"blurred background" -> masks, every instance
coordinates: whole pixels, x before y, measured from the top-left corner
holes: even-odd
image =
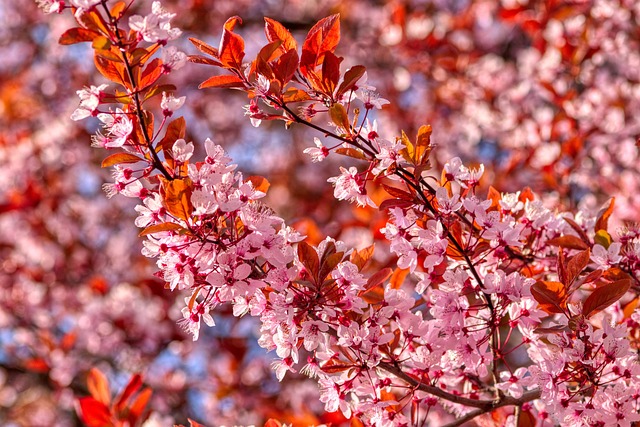
[[[290,375],[280,384],[270,371],[271,356],[256,345],[256,323],[250,318],[237,319],[224,309],[215,314],[216,328],[205,328],[196,343],[177,326],[181,296],[165,290],[152,262],[141,255],[133,201],[119,197],[108,200],[100,188],[110,177],[99,165],[106,152],[90,148],[90,136],[97,128],[96,120],[73,122],[68,118],[79,103],[74,91],[104,81],[95,71],[88,45],[59,46],[56,39],[74,23],[69,15],[43,15],[31,0],[0,1],[0,252],[0,424],[8,426],[79,426],[74,398],[88,394],[85,375],[94,366],[108,375],[114,391],[124,386],[133,372],[140,372],[153,391],[149,426],[187,422],[187,416],[210,426],[259,424],[271,416],[299,425],[345,422],[337,414],[324,414],[315,383]],[[345,57],[343,68],[362,63],[368,70],[368,82],[392,103],[376,114],[379,135],[391,139],[403,130],[412,137],[423,123],[432,124],[435,168],[457,155],[470,166],[482,163],[487,167],[481,186],[509,193],[530,186],[551,208],[597,210],[611,197],[616,197],[615,224],[634,228],[640,207],[640,180],[637,141],[640,130],[640,4],[634,0],[426,0],[422,1],[308,0],[165,0],[162,5],[179,15],[172,21],[185,32],[176,44],[187,53],[196,53],[186,38],[193,35],[216,47],[225,19],[239,14],[245,22],[238,31],[247,42],[247,60],[264,44],[264,15],[284,23],[300,42],[317,19],[340,12],[343,38],[337,53]],[[261,174],[272,183],[267,202],[282,216],[316,242],[328,234],[360,248],[376,242],[380,259],[386,255],[378,231],[386,219],[379,212],[336,203],[326,179],[347,163],[337,158],[313,165],[302,150],[313,145],[313,131],[294,127],[287,132],[279,121],[252,128],[242,109],[247,97],[235,91],[196,89],[213,69],[191,63],[170,77],[188,103],[178,112],[186,117],[189,140],[201,145],[208,136],[223,145],[246,175]],[[149,12],[152,1],[141,0],[133,6],[141,15]]]

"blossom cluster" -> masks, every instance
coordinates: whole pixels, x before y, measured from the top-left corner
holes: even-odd
[[[396,260],[386,266],[376,265],[373,247],[358,250],[328,236],[315,247],[261,201],[269,186],[264,177],[244,177],[219,145],[207,138],[202,161],[197,161],[196,146],[185,139],[185,118],[170,119],[186,99],[174,97],[171,88],[159,84],[160,77],[181,66],[186,56],[164,45],[182,34],[169,23],[173,16],[154,1],[151,15],[130,17],[128,37],[118,27],[120,14],[109,14],[107,52],[100,53],[109,65],[96,61],[104,75],[127,90],[108,93],[107,84],[78,91],[80,105],[71,117],[76,120],[96,115],[103,128],[94,138],[94,146],[117,151],[102,163],[113,168],[113,182],[104,186],[109,197],[117,194],[140,199],[135,222],[145,236],[143,255],[157,259],[158,274],[170,289],[186,293],[180,323],[198,340],[201,322],[214,326],[216,308],[230,302],[235,316],[249,314],[261,320],[259,345],[276,353],[275,372],[280,381],[289,372],[300,372],[317,380],[325,409],[372,426],[418,425],[449,411],[455,417],[452,426],[488,414],[507,423],[526,416],[564,425],[628,425],[639,418],[640,367],[628,336],[640,322],[629,290],[638,289],[636,273],[640,262],[640,233],[631,227],[616,242],[607,227],[614,201],[595,217],[580,211],[574,214],[550,209],[528,189],[513,193],[481,190],[485,166],[469,167],[454,156],[439,171],[428,162],[432,146],[430,126],[421,127],[414,141],[405,134],[387,139],[379,134],[374,112],[388,104],[368,82],[363,66],[353,66],[341,74],[340,59],[334,53],[339,37],[339,17],[326,17],[311,29],[298,56],[296,41],[280,23],[266,19],[267,45],[250,65],[244,65],[244,40],[232,30],[241,21],[236,17],[227,20],[218,50],[195,38],[191,41],[205,56],[191,56],[191,61],[224,69],[231,74],[209,78],[200,87],[232,87],[249,93],[251,100],[244,110],[256,127],[265,119],[303,125],[325,133],[334,143],[333,147],[315,139],[315,147],[304,150],[316,163],[336,154],[355,159],[366,166],[340,167],[340,175],[330,178],[335,198],[384,211],[389,217],[381,232]],[[94,7],[107,4],[101,1],[76,6],[76,17],[88,14],[95,20],[105,19]],[[145,101],[161,93],[161,124],[156,126]],[[315,116],[327,114],[329,126],[315,124]],[[152,45],[143,53],[135,53],[140,42]],[[149,59],[161,47],[161,58]]]

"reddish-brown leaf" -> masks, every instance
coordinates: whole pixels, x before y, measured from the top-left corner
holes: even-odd
[[[127,164],[139,162],[145,160],[131,153],[122,152],[120,153],[116,153],[108,156],[102,161],[101,166],[103,168],[109,167],[118,164]]]
[[[320,261],[317,253],[315,249],[310,245],[303,241],[298,243],[297,254],[298,252],[298,257],[302,264],[303,264],[309,275],[314,281],[317,285],[318,279],[318,275],[320,267]]]
[[[578,224],[573,220],[571,218],[565,217],[564,220],[573,228],[583,241],[588,242],[589,242],[589,238],[585,232],[579,224]]]
[[[218,53],[219,53],[219,60],[224,68],[233,69],[240,71],[242,68],[242,61],[245,55],[244,50],[245,45],[242,37],[234,33],[233,30],[237,24],[241,24],[242,20],[237,15],[228,19],[225,23]]]
[[[573,235],[565,235],[547,241],[547,244],[564,248],[571,249],[576,249],[581,250],[588,249],[590,246],[578,237]]]
[[[190,427],[206,427],[206,426],[193,420],[188,418],[189,424],[190,422]],[[276,427],[275,425],[273,426],[268,426],[269,427]],[[267,425],[265,423],[265,427],[267,427]],[[271,421],[270,419],[267,423],[270,421]],[[276,426],[278,427],[280,426]]]
[[[266,194],[270,186],[270,185],[269,181],[265,178],[264,177],[255,175],[256,176],[250,176],[246,179],[251,182],[254,189],[258,191],[262,192]]]
[[[108,407],[101,402],[91,397],[84,397],[79,399],[80,412],[80,416],[85,425],[89,427],[98,427],[113,426],[111,413]]]
[[[583,315],[587,318],[596,312],[604,309],[617,301],[624,296],[629,289],[631,284],[631,279],[623,279],[597,287],[589,297],[585,301],[583,307]]]
[[[573,282],[590,262],[590,249],[583,250],[585,251],[580,252],[568,260],[566,264],[566,277],[564,282],[567,287],[571,286]]]
[[[399,199],[411,201],[415,200],[415,196],[412,194],[401,189],[387,185],[383,183],[382,186],[387,193],[392,196]]]
[[[347,70],[341,83],[336,92],[336,98],[340,97],[345,93],[355,87],[360,78],[365,74],[366,68],[361,65],[357,65]]]
[[[141,231],[138,237],[142,237],[147,236],[150,234],[159,233],[163,231],[175,231],[182,230],[186,231],[186,229],[179,224],[177,224],[174,222],[164,222],[161,224],[157,224],[151,225]]]
[[[279,49],[284,53],[291,50],[297,50],[297,42],[288,30],[280,23],[270,18],[265,17],[265,31],[266,37],[269,42],[279,41],[281,42]]]
[[[282,87],[292,79],[295,73],[298,68],[299,62],[299,58],[298,54],[296,50],[290,50],[275,60],[272,67],[275,78],[280,82]]]
[[[600,211],[598,215],[594,231],[598,232],[599,230],[603,230],[607,231],[608,221],[613,211],[615,202],[615,198],[612,198],[609,202],[608,206]]]
[[[191,179],[187,178],[168,180],[161,177],[164,206],[168,212],[175,217],[186,221],[190,218],[193,210],[193,207],[190,200],[192,191],[192,184]]]
[[[101,34],[92,30],[78,27],[69,29],[62,34],[59,39],[59,44],[64,45],[70,45],[82,42],[87,42],[92,41]]]
[[[165,135],[162,139],[157,146],[156,151],[165,150],[169,153],[172,147],[176,140],[184,138],[186,133],[186,122],[183,117],[179,117],[169,123],[166,130]]]
[[[373,256],[374,250],[374,245],[365,248],[361,250],[355,250],[351,253],[350,258],[350,262],[357,266],[359,271],[363,268],[368,261]]]
[[[531,291],[532,295],[540,305],[540,308],[548,313],[565,313],[567,296],[564,285],[560,282],[548,281],[538,281],[532,286]]]
[[[200,55],[189,55],[188,57],[188,61],[193,63],[200,64],[215,66],[221,66],[221,64],[218,60],[210,58]]]
[[[142,386],[142,377],[138,374],[134,374],[130,379],[124,390],[119,395],[115,402],[115,407],[118,412],[123,410],[127,406],[127,402],[131,396],[139,390]]]
[[[337,85],[340,78],[340,65],[343,59],[344,58],[338,57],[332,52],[326,52],[325,55],[324,60],[322,63],[322,79],[323,85],[325,89],[325,93],[330,96],[333,95]]]
[[[305,76],[323,61],[325,52],[333,52],[340,40],[340,28],[339,15],[336,14],[322,19],[310,30],[303,44],[302,48],[301,65],[300,64],[301,71]]]
[[[391,268],[384,268],[373,274],[368,280],[365,286],[365,290],[367,290],[382,284],[391,276],[393,272]]]
[[[244,86],[243,80],[238,77],[234,75],[224,75],[220,76],[213,76],[209,78],[203,82],[199,85],[199,89],[208,88],[243,88]]]
[[[96,368],[92,368],[88,374],[87,383],[88,389],[92,397],[96,400],[108,406],[110,404],[111,398],[108,380],[101,371]]]
[[[139,85],[143,90],[155,84],[162,74],[162,62],[160,58],[156,58],[147,64],[142,73]]]
[[[219,57],[219,53],[217,49],[202,41],[196,38],[189,38],[189,41],[201,52],[212,57],[217,59]]]
[[[122,64],[107,59],[103,57],[98,55],[94,55],[94,61],[97,69],[104,77],[113,82],[127,86],[130,89],[128,80],[125,80],[123,72],[124,70]]]
[[[358,149],[353,148],[349,147],[341,147],[336,149],[335,148],[335,153],[341,155],[361,160],[365,160],[367,159],[363,152]]]
[[[149,388],[144,388],[138,395],[131,404],[129,408],[129,419],[133,418],[131,424],[135,426],[135,420],[139,419],[144,411],[152,395],[152,390]]]
[[[348,131],[350,127],[349,117],[345,107],[342,104],[336,103],[329,108],[329,114],[332,120],[336,126],[340,127],[346,131]]]
[[[390,286],[394,289],[399,289],[404,282],[404,281],[409,273],[410,269],[406,269],[396,268],[393,272],[393,273],[390,280]]]

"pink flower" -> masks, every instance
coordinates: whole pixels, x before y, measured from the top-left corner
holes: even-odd
[[[360,206],[368,206],[376,207],[375,203],[367,196],[365,187],[366,181],[354,166],[347,169],[340,167],[341,175],[337,177],[328,178],[328,182],[334,183],[334,196],[339,200],[348,200],[352,202],[354,201]]]
[[[94,115],[96,112],[102,98],[104,91],[108,86],[107,84],[103,84],[97,87],[92,85],[88,88],[85,88],[76,92],[80,99],[80,106],[72,113],[71,118],[72,120],[77,121]]]
[[[303,152],[311,157],[313,162],[320,162],[329,155],[329,150],[323,146],[321,141],[317,137],[313,139],[316,146],[315,148],[306,148]]]

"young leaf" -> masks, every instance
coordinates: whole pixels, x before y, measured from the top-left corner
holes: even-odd
[[[240,71],[242,68],[242,61],[245,55],[244,51],[245,45],[244,41],[241,36],[240,36],[232,32],[237,24],[241,24],[242,20],[237,15],[228,19],[225,23],[219,49],[219,60],[224,68],[233,69]]]
[[[430,139],[432,131],[432,127],[429,125],[424,125],[419,128],[416,141],[414,159],[416,165],[421,165],[425,163],[429,156],[432,147],[431,146]]]
[[[142,232],[140,232],[138,236],[141,237],[152,234],[160,232],[183,230],[187,231],[183,227],[176,223],[168,222],[156,224],[146,227]]]
[[[595,227],[596,232],[603,230],[607,231],[609,217],[610,217],[613,211],[615,202],[615,198],[612,198],[609,203],[607,207],[602,209],[599,213],[597,219]]]
[[[139,162],[145,160],[131,153],[122,152],[120,153],[116,153],[108,156],[102,161],[101,166],[103,168],[109,167],[118,164],[126,164]]]
[[[340,39],[340,28],[339,15],[336,14],[322,19],[310,30],[303,44],[300,69],[302,74],[306,76],[319,64],[324,60],[324,53],[334,51]]]
[[[107,406],[110,404],[111,398],[108,380],[101,371],[96,368],[92,368],[88,375],[87,382],[87,386],[90,393],[93,398],[97,401]]]
[[[357,65],[347,70],[345,74],[342,82],[338,88],[336,92],[336,98],[340,98],[343,94],[352,89],[364,74],[367,68],[361,65]]]
[[[265,178],[261,176],[249,176],[246,180],[251,182],[254,189],[258,191],[262,192],[266,194],[270,186],[270,185],[269,181]]]
[[[189,38],[189,41],[201,52],[212,57],[217,59],[219,58],[219,54],[218,49],[209,45],[203,41],[200,40],[196,38]]]
[[[320,264],[319,258],[317,253],[315,249],[304,241],[300,241],[298,245],[297,251],[299,259],[304,266],[307,271],[309,275],[314,281],[317,285],[318,279],[318,275]]]
[[[101,34],[92,30],[78,27],[69,29],[62,34],[59,39],[59,44],[64,45],[70,45],[78,43],[92,41]]]
[[[156,147],[156,151],[166,150],[170,152],[171,149],[176,140],[184,138],[186,133],[186,122],[183,117],[179,117],[174,120],[170,122],[165,133],[165,135]]]
[[[127,402],[133,394],[137,392],[142,386],[142,377],[138,374],[134,374],[130,379],[124,390],[120,394],[115,402],[115,407],[117,411],[121,411],[127,406]]]
[[[142,73],[139,85],[144,89],[153,85],[159,79],[162,74],[162,62],[160,58],[155,58],[146,66]]]
[[[345,108],[342,104],[336,103],[329,108],[329,114],[332,120],[337,126],[342,128],[346,131],[349,131],[350,126],[348,114]]]
[[[572,235],[565,235],[547,241],[547,244],[560,247],[569,249],[573,249],[584,250],[590,248],[586,243],[576,236]]]
[[[355,250],[351,253],[350,258],[350,262],[357,266],[359,271],[363,268],[368,261],[373,256],[374,250],[374,244],[368,247],[361,250]]]
[[[629,289],[631,284],[631,279],[623,279],[618,281],[610,283],[597,287],[594,291],[585,301],[583,308],[583,315],[587,318],[596,312],[604,309],[617,301],[624,296]]]
[[[551,314],[556,313],[564,313],[566,309],[566,302],[567,296],[564,285],[560,282],[546,281],[538,281],[532,286],[531,291],[533,297],[539,304],[541,309]]]
[[[80,417],[85,425],[89,427],[98,427],[113,426],[112,417],[109,408],[101,402],[91,397],[84,397],[79,399],[79,403]]]
[[[269,42],[280,41],[281,43],[278,49],[283,53],[285,53],[291,50],[297,50],[297,45],[296,41],[287,29],[280,23],[270,18],[265,17],[265,31],[266,37]]]
[[[391,278],[392,272],[393,272],[391,268],[384,268],[371,276],[368,280],[365,286],[365,291],[373,288],[384,283],[390,276]]]
[[[586,267],[590,260],[590,250],[586,249],[572,257],[566,264],[566,273],[565,284],[568,288],[573,282]]]
[[[243,80],[236,76],[232,75],[225,75],[221,76],[213,76],[209,78],[203,82],[198,86],[199,89],[208,88],[242,88],[245,86]]]
[[[193,209],[190,201],[192,190],[191,185],[192,183],[190,178],[167,180],[165,178],[161,178],[162,184],[162,188],[164,195],[163,199],[164,205],[168,212],[175,217],[183,220],[188,221],[191,216]]]

